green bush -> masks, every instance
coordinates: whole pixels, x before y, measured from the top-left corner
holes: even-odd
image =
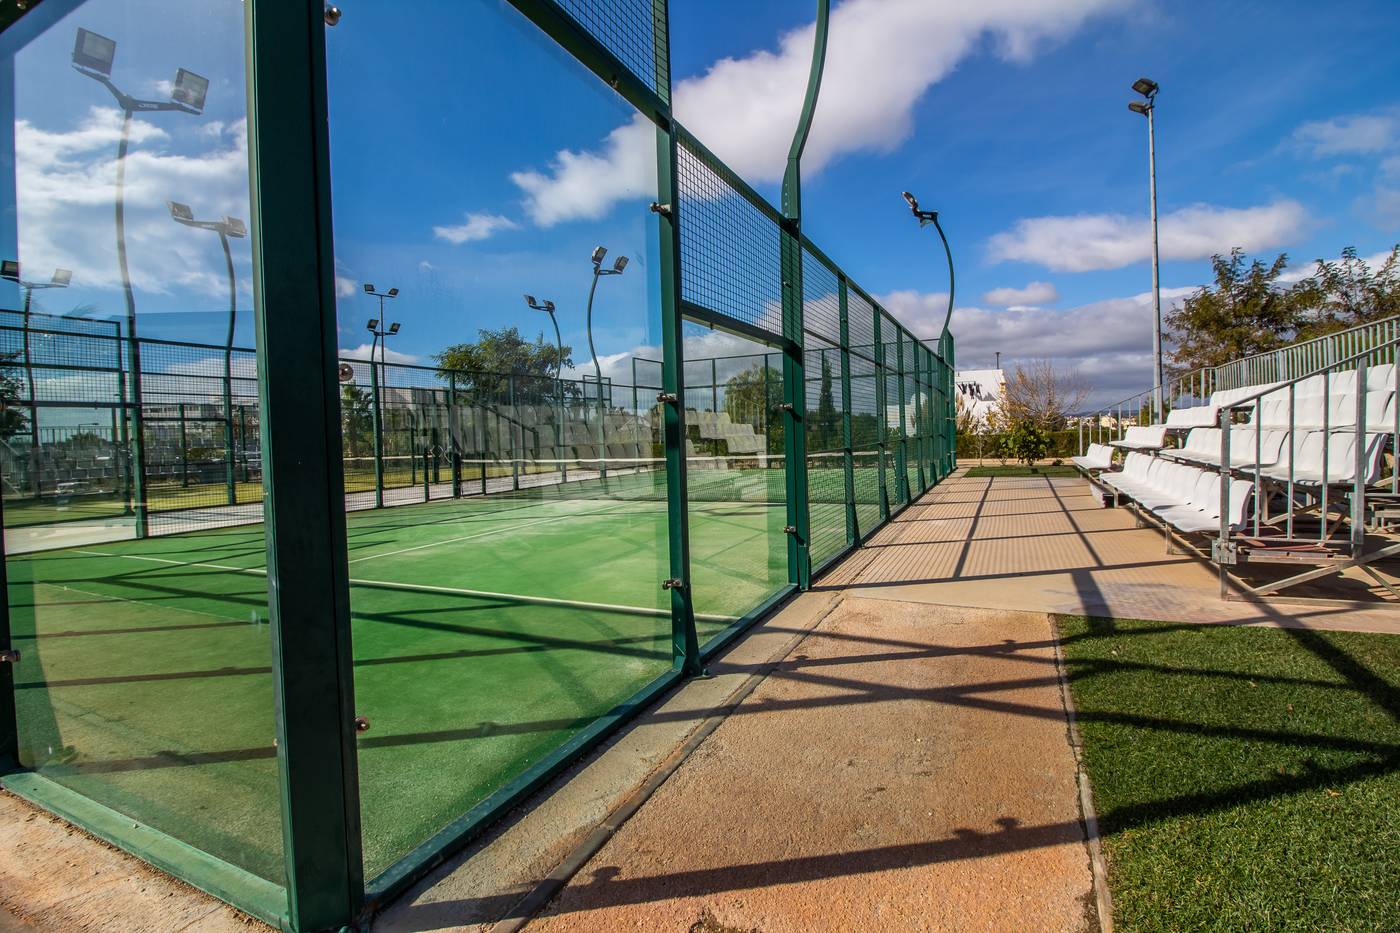
[[[1030,422],[1020,422],[1012,426],[1005,436],[1006,447],[1011,456],[1029,466],[1048,455],[1051,445],[1051,440],[1047,432]]]

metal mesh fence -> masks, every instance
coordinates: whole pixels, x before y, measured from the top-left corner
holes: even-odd
[[[665,6],[649,0],[613,0],[607,3],[596,0],[555,0],[566,13],[619,59],[642,82],[663,97],[669,94],[669,67],[667,44],[664,40],[666,29]]]

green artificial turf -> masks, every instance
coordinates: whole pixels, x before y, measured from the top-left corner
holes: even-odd
[[[1059,623],[1084,745],[1083,752],[1105,841],[1116,922],[1122,930],[1400,930],[1400,688],[1400,636],[1084,619],[1071,617]]]
[[[991,466],[983,465],[969,468],[966,475],[970,478],[1015,477],[1075,477],[1081,474],[1071,465],[1044,465],[1029,467],[1022,465]]]
[[[356,711],[372,724],[358,741],[366,877],[373,876],[670,668],[669,596],[658,585],[669,576],[665,501],[493,497],[443,501],[348,515]],[[262,525],[249,525],[8,557],[11,622],[23,659],[16,671],[23,762],[101,803],[275,882],[283,879]],[[691,501],[692,590],[703,641],[787,583],[785,509],[777,501]],[[760,493],[781,490],[781,470],[760,479]],[[643,615],[610,607],[656,610]]]

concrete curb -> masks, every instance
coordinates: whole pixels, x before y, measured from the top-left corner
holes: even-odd
[[[1076,778],[1079,790],[1079,803],[1087,848],[1089,855],[1099,923],[1100,933],[1112,933],[1114,928],[1112,896],[1108,884],[1106,861],[1103,852],[1089,778],[1084,768],[1082,757],[1082,740],[1077,724],[1077,716],[1069,685],[1060,638],[1058,619],[1055,614],[1047,614],[1054,642],[1056,667],[1067,724],[1067,737],[1076,765]]]

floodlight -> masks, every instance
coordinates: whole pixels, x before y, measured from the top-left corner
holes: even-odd
[[[363,287],[365,292],[372,294],[374,293],[374,285],[371,283],[365,283]]]
[[[1136,80],[1132,85],[1132,89],[1143,96],[1148,97],[1155,95],[1159,88],[1158,84],[1150,79],[1144,77]]]
[[[602,246],[598,246],[593,250],[591,258],[593,263],[596,265],[601,264],[607,253],[607,249]]]
[[[400,291],[396,287],[392,287],[388,290],[387,295],[389,297],[396,297]]]
[[[919,210],[918,201],[910,192],[906,191],[901,193],[903,197],[909,205],[912,211],[917,213]]]
[[[370,319],[367,325],[367,329],[373,331],[377,330],[380,322],[379,319]]]
[[[0,278],[11,280],[18,282],[20,275],[20,263],[16,260],[4,260],[0,262]]]
[[[545,300],[543,303],[543,309],[547,312],[552,313],[555,309],[555,303],[551,300]]]
[[[622,273],[625,269],[629,261],[628,256],[620,256],[615,259],[613,270],[616,273]]]
[[[389,335],[393,335],[397,333],[400,328],[400,324],[397,322],[393,322],[390,326],[387,332]]]
[[[538,306],[536,299],[533,295],[525,294],[524,297],[529,307],[534,308]]]
[[[182,203],[171,201],[166,202],[172,218],[180,222],[193,222],[194,216],[191,208],[187,205]]]
[[[56,287],[68,287],[71,282],[73,274],[71,270],[60,268],[55,270],[51,280],[51,284]]]
[[[236,238],[243,238],[247,236],[247,230],[245,222],[242,219],[230,217],[225,214],[223,221],[224,233],[228,236]]]
[[[116,41],[83,28],[79,28],[71,60],[75,66],[107,76],[111,75],[115,55]]]
[[[181,67],[177,72],[176,79],[171,94],[172,101],[183,105],[197,112],[202,112],[206,99],[210,80]]]
[[[1134,112],[1145,116],[1149,110],[1149,106],[1141,102],[1134,101],[1128,103],[1128,108]]]

